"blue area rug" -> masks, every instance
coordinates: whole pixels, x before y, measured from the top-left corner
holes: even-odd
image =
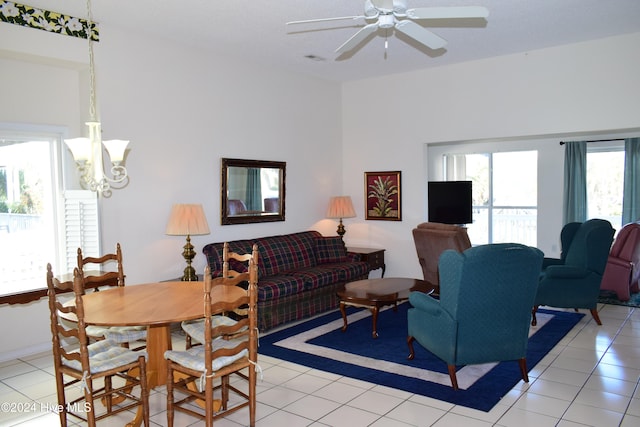
[[[632,293],[629,300],[625,301],[620,301],[617,297],[616,293],[612,291],[602,290],[600,291],[599,302],[602,303],[620,305],[631,307],[640,307],[640,293]]]
[[[378,318],[378,339],[371,339],[371,316],[368,310],[351,308],[347,310],[350,325],[345,333],[341,332],[342,320],[340,313],[336,311],[260,337],[259,353],[313,368],[437,399],[487,412],[521,380],[517,361],[458,367],[457,376],[461,388],[457,392],[451,388],[446,364],[415,342],[415,360],[407,361],[408,349],[406,342],[408,302],[398,306],[397,313],[390,309],[382,311]],[[527,356],[528,369],[533,368],[578,322],[584,314],[569,312],[562,312],[540,309],[538,313],[538,327],[531,327]]]

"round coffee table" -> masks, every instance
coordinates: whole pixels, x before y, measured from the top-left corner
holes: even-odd
[[[374,279],[366,279],[347,283],[343,290],[338,291],[337,294],[340,299],[340,309],[344,324],[341,331],[346,331],[348,325],[345,306],[364,307],[372,311],[372,336],[374,339],[378,337],[377,328],[377,321],[378,313],[380,308],[388,305],[393,305],[396,312],[398,302],[407,300],[410,292],[414,291],[418,291],[429,294],[433,293],[438,287],[426,281],[412,278],[378,278]]]

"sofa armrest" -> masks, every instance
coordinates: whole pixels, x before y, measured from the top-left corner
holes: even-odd
[[[347,252],[347,260],[350,262],[357,262],[362,261],[362,255],[358,253],[352,252]]]

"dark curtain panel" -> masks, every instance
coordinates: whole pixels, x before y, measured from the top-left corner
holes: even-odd
[[[247,209],[250,211],[263,211],[262,205],[261,186],[260,168],[248,168],[247,177],[247,189],[246,187]]]
[[[640,138],[630,138],[625,140],[625,155],[624,178],[623,206],[622,215],[622,225],[640,220]]]
[[[563,224],[571,222],[584,222],[587,218],[587,196],[586,173],[586,142],[583,141],[565,142],[564,182]]]

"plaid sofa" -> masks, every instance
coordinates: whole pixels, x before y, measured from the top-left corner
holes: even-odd
[[[259,256],[258,307],[258,326],[262,332],[279,325],[312,316],[338,307],[339,301],[336,292],[347,282],[368,278],[368,263],[360,261],[358,254],[348,253],[341,237],[323,237],[318,231],[306,231],[291,234],[233,241],[229,242],[230,250],[239,253],[249,253],[254,243],[258,245]],[[223,242],[207,244],[203,249],[214,278],[222,274],[222,252]],[[239,263],[229,266],[236,271],[246,271],[246,265]]]

